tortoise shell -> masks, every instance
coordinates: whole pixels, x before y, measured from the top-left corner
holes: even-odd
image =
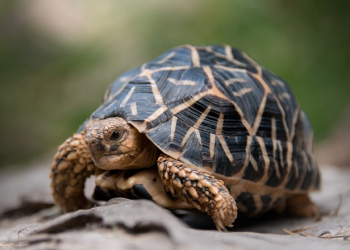
[[[89,119],[101,119],[118,116],[123,118],[148,137],[162,152],[195,168],[203,168],[207,171],[227,180],[245,180],[272,187],[280,187],[284,189],[308,191],[320,188],[320,175],[312,151],[312,129],[306,116],[300,109],[288,85],[279,77],[260,66],[244,53],[229,46],[180,46],[169,51],[152,61],[121,75],[106,92],[104,102],[92,115]]]

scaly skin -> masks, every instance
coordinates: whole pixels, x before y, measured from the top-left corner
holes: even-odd
[[[202,171],[193,169],[185,164],[166,155],[162,154],[161,155],[158,160],[158,167],[161,178],[166,189],[175,197],[180,197],[199,210],[205,212],[212,217],[218,231],[226,231],[226,226],[231,227],[237,216],[237,207],[235,201],[227,189],[224,185],[223,181],[217,179],[213,176]]]
[[[317,218],[321,215],[320,214],[319,210],[316,204],[311,201],[309,196],[307,195],[309,194],[295,194],[287,199],[286,202],[286,207],[284,213],[288,215],[289,216],[297,217],[312,218]]]
[[[92,158],[85,141],[85,133],[83,132],[79,134],[75,134],[64,142],[58,149],[51,167],[51,174],[50,172],[52,194],[55,202],[65,212],[92,207],[93,203],[87,200],[84,193],[85,180],[91,175],[96,174],[97,169],[94,164]]]

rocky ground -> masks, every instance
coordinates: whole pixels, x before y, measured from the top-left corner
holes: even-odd
[[[96,249],[102,246],[106,249],[243,249],[292,249],[312,247],[314,249],[350,249],[350,188],[349,184],[350,168],[345,168],[326,166],[322,167],[323,179],[323,188],[321,192],[313,194],[312,199],[321,207],[322,217],[317,220],[288,218],[270,214],[254,219],[239,218],[231,232],[224,233],[202,226],[199,221],[211,221],[206,217],[193,215],[179,211],[175,214],[161,208],[149,201],[143,200],[114,199],[104,205],[87,210],[83,210],[61,215],[54,206],[50,193],[48,176],[50,160],[37,163],[25,170],[7,170],[2,172],[0,178],[0,249]],[[86,193],[91,194],[94,182],[90,180]]]

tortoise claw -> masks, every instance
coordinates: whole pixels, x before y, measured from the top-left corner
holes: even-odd
[[[214,221],[214,222],[217,230],[221,232],[222,231],[227,232],[227,231],[226,227],[222,224],[221,220],[218,220]]]

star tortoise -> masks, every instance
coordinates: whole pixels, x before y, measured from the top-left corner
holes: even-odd
[[[233,223],[237,216],[237,212],[251,216],[273,209],[293,215],[312,217],[318,214],[317,206],[308,199],[308,192],[320,188],[320,173],[312,153],[313,133],[309,121],[298,105],[287,83],[271,72],[260,66],[244,53],[229,46],[192,46],[188,45],[172,49],[154,60],[121,75],[106,92],[103,103],[80,128],[77,132],[59,147],[51,168],[51,186],[55,202],[65,211],[91,207],[93,203],[84,197],[84,182],[91,175],[96,175],[95,198],[124,197],[150,199],[168,209],[197,209],[210,215],[218,230],[224,230]]]

